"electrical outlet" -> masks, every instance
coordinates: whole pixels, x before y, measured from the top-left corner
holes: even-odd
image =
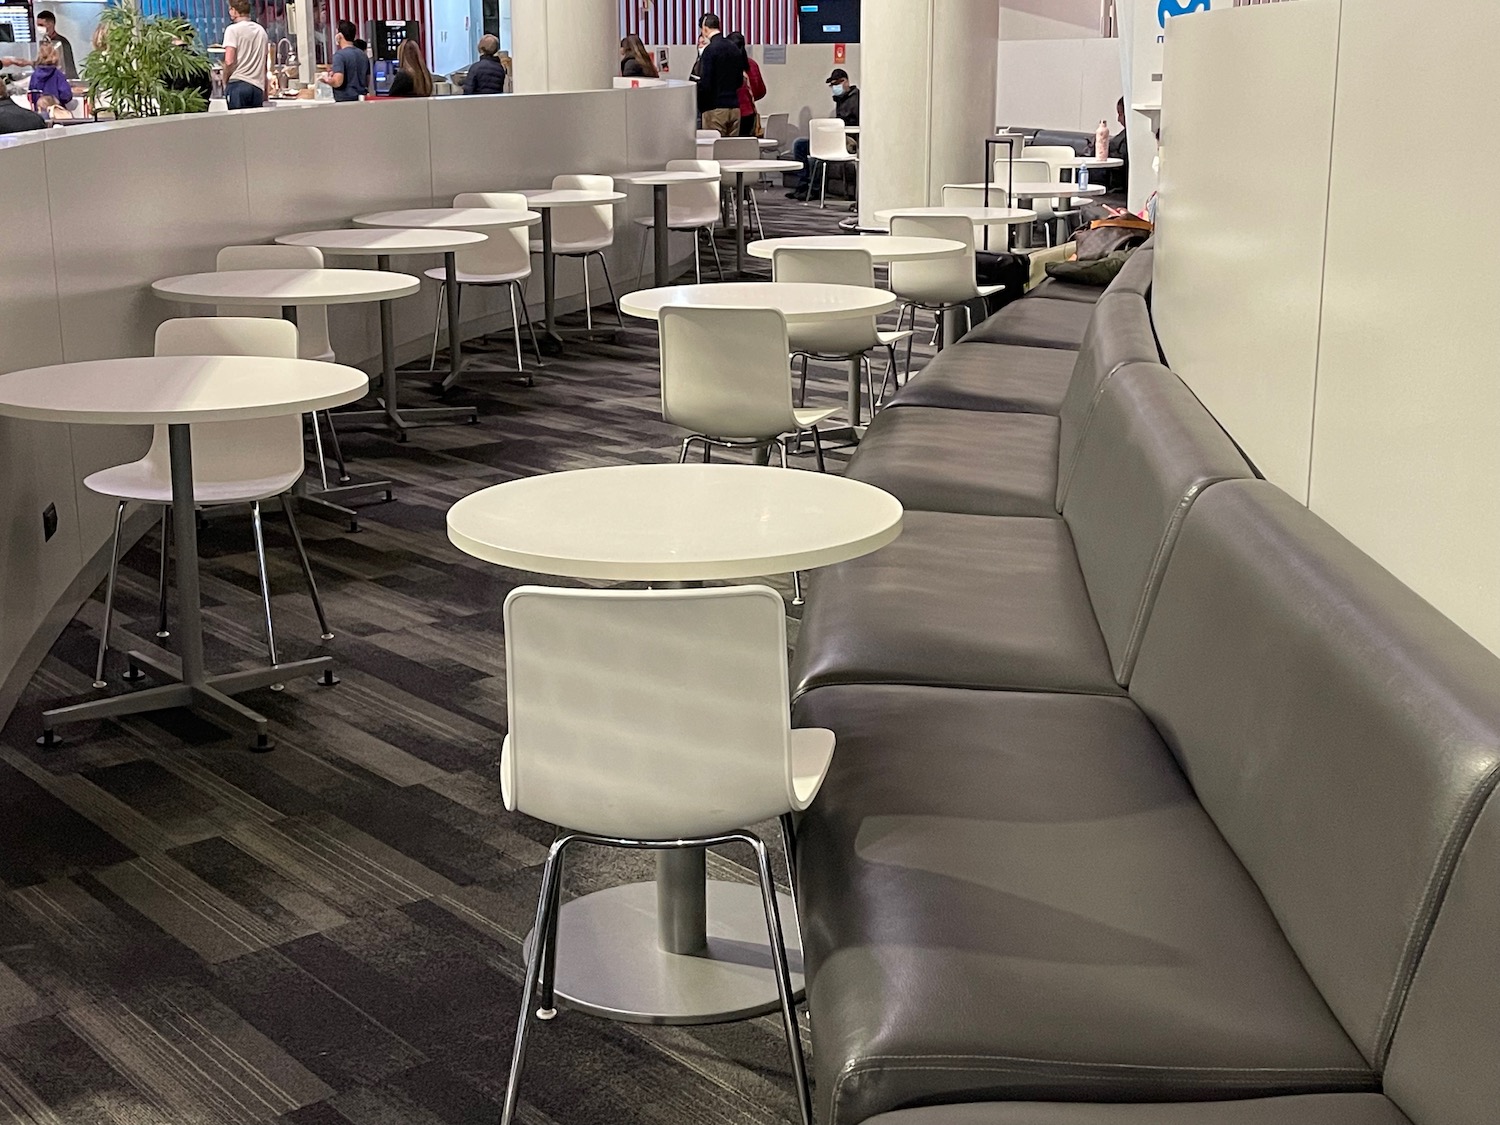
[[[50,541],[58,530],[58,514],[55,504],[49,504],[42,513],[42,520],[44,535],[44,541]]]

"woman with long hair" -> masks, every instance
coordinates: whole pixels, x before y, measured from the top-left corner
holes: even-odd
[[[653,78],[659,77],[659,72],[655,62],[638,35],[630,33],[620,41],[620,53],[621,57],[620,72],[622,77]]]
[[[398,72],[393,80],[389,93],[391,97],[432,97],[434,86],[433,77],[426,64],[419,43],[412,39],[405,39],[398,52]]]

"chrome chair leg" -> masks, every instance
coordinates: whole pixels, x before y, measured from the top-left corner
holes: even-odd
[[[765,234],[759,206],[753,188],[748,191],[753,216],[759,235],[760,239],[765,240]]]
[[[805,407],[806,390],[807,386],[809,357],[805,352],[801,357],[801,369],[799,398],[798,407]]]
[[[329,488],[327,466],[321,431],[316,411],[309,416],[311,422],[315,448],[321,480],[322,488],[326,492]]]
[[[800,607],[804,605],[804,601],[801,583],[801,577],[800,572],[794,571],[792,575],[793,579],[793,596],[791,604],[795,607]]]
[[[638,259],[637,282],[639,287],[640,281],[644,274],[645,261],[648,238],[648,232],[652,229],[642,225],[641,230],[640,254]],[[654,277],[652,283],[654,285]]]
[[[500,1125],[512,1125],[518,1101],[520,1076],[524,1065],[527,1040],[530,1027],[531,1004],[537,988],[541,960],[539,948],[534,947],[532,955],[527,961],[510,1072],[500,1121]],[[572,837],[562,836],[553,841],[544,867],[534,929],[539,938],[546,930],[554,883],[558,882],[561,852]]]
[[[561,893],[563,854],[560,849],[558,856],[556,877],[552,882],[552,893],[548,906],[548,923],[545,930],[537,933],[537,943],[540,960],[537,1005],[535,1011],[537,1018],[544,1021],[553,1019],[557,1014],[554,991]]]
[[[514,340],[518,372],[524,376],[526,373],[523,360],[521,330],[520,321],[516,305],[516,287],[512,284],[506,287],[509,298],[512,316]]]
[[[341,446],[337,435],[333,416],[330,411],[324,410],[322,414],[328,426],[330,443],[339,472],[338,479],[339,483],[346,484],[352,479],[348,472],[341,450]]]
[[[722,263],[712,228],[708,228],[707,233],[710,247],[714,257],[716,270],[720,282],[723,283],[726,279],[724,272]]]
[[[280,501],[308,587],[310,595],[320,625],[322,640],[332,640],[334,635],[328,624],[302,537],[294,515],[294,508],[289,494],[282,494]]]
[[[686,463],[691,447],[696,438],[691,436],[683,440],[681,446],[679,460],[679,464]]]
[[[257,559],[263,603],[267,646],[272,666],[279,663],[275,642],[271,606],[271,593],[266,559],[260,502],[253,502],[251,506],[253,534]]]
[[[586,322],[586,330],[592,332],[592,306],[588,264],[589,255],[585,254],[581,259],[583,275]]]
[[[97,690],[108,686],[104,678],[104,669],[108,645],[108,638],[112,620],[113,601],[120,555],[122,521],[126,506],[125,501],[120,501],[117,506],[111,547],[110,566],[107,578],[104,615],[100,636],[100,642],[96,662],[96,673],[93,685]]]
[[[539,345],[533,323],[530,318],[528,309],[525,302],[523,290],[520,305],[520,310],[523,322],[527,329],[538,365],[542,363],[542,359]],[[527,378],[527,386],[534,385],[534,381],[528,373]]]
[[[155,634],[160,640],[170,636],[168,625],[169,549],[172,521],[172,510],[170,505],[163,505],[160,534],[158,627]]]
[[[696,284],[702,284],[702,279],[700,253],[701,230],[694,230],[694,258],[695,280]]]
[[[811,430],[814,448],[816,468],[818,472],[826,472],[826,467],[820,433],[815,425]]]
[[[614,289],[608,268],[607,259],[603,251],[596,251],[599,259],[609,293],[612,305],[614,309],[619,327],[623,329],[625,327],[617,296]]]
[[[435,372],[439,333],[446,305],[447,287],[445,283],[439,290],[439,301],[434,326],[430,362],[428,372]]]
[[[759,838],[747,833],[743,838],[752,846],[756,856],[775,974],[794,1081],[796,1085],[802,1125],[814,1125],[810,1093],[791,984],[785,944],[776,892],[766,847]]]

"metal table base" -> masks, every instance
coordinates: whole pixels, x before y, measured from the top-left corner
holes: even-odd
[[[760,887],[707,879],[704,849],[659,852],[657,881],[610,888],[564,903],[559,914],[555,991],[558,998],[572,1008],[624,1022],[679,1025],[727,1022],[774,1011],[780,1008]],[[797,917],[790,897],[782,894],[779,903],[795,992],[803,990],[801,944],[791,920]],[[535,935],[529,934],[523,950],[529,958]]]

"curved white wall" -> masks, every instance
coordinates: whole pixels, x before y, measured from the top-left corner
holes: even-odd
[[[655,169],[669,159],[694,156],[691,87],[673,86],[641,90],[301,105],[0,136],[0,181],[8,185],[4,239],[6,282],[0,289],[0,371],[97,358],[150,354],[155,327],[166,318],[204,312],[153,298],[148,285],[165,276],[213,269],[217,251],[227,244],[267,242],[281,233],[343,225],[356,213],[398,207],[448,205],[457,192],[547,186],[555,174]],[[81,486],[85,474],[139,455],[147,443],[145,430],[0,421],[0,723],[9,711],[23,653],[41,628],[60,628],[72,611],[48,617],[106,543],[114,509]],[[374,370],[379,345],[375,306],[330,309],[330,331],[339,360]],[[639,229],[630,220],[650,213],[650,193],[633,190],[619,210],[611,270],[624,291],[638,280]],[[426,351],[436,309],[436,282],[426,282],[420,295],[396,303],[396,333],[403,361]],[[499,297],[479,290],[463,300],[464,319],[473,329],[499,323]],[[560,307],[578,307],[582,276],[575,262],[559,263]],[[417,275],[441,258],[397,258],[392,268]],[[59,531],[44,541],[41,512],[51,503],[58,509]],[[529,297],[540,305],[539,279]]]

